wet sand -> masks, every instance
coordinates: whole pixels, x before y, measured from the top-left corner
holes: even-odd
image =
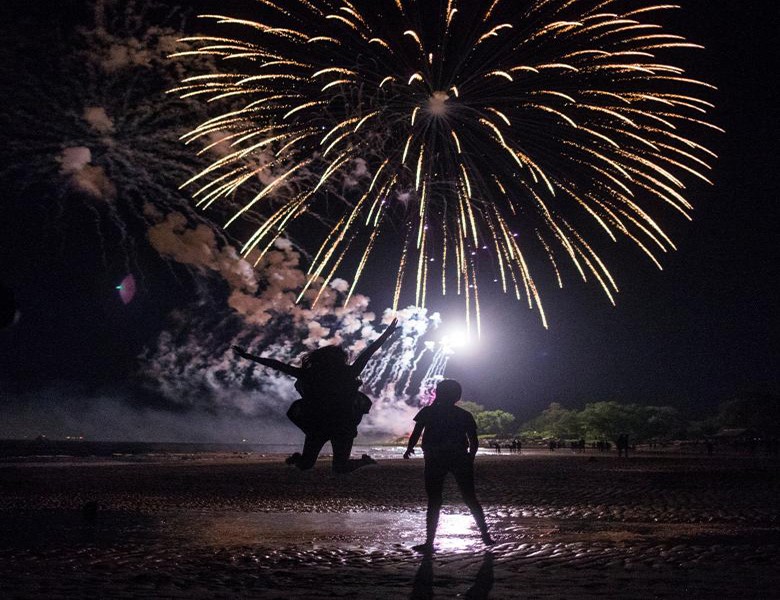
[[[447,487],[436,555],[427,561],[410,549],[424,534],[423,461],[386,460],[346,476],[333,475],[324,457],[310,473],[284,466],[279,457],[204,455],[184,461],[159,460],[0,464],[0,598],[499,598],[780,598],[780,462],[774,459],[743,457],[692,457],[636,455],[627,460],[601,454],[574,454],[561,452],[477,457],[478,490],[497,544],[488,550],[482,545],[453,485]],[[93,520],[81,508],[90,501],[100,506]]]

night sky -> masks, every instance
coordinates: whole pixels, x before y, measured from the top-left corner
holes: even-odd
[[[679,250],[664,257],[662,273],[624,243],[606,257],[621,289],[613,308],[594,284],[583,285],[570,276],[563,290],[541,283],[550,328],[545,331],[535,311],[485,286],[482,293],[483,338],[451,359],[447,374],[462,381],[466,398],[529,419],[554,400],[574,409],[600,399],[677,406],[688,417],[707,417],[721,401],[741,395],[778,393],[777,234],[779,185],[776,35],[780,11],[774,0],[735,2],[731,0],[685,0],[667,21],[672,31],[706,47],[705,51],[684,52],[684,65],[690,74],[718,86],[710,119],[727,133],[707,135],[703,141],[719,155],[712,176],[715,186],[693,183],[686,196],[696,209],[693,223],[671,217],[663,222]],[[145,430],[113,427],[109,411],[100,413],[107,437],[189,439],[232,438],[230,429],[202,434],[208,420],[187,430],[188,407],[169,403],[138,377],[138,360],[170,324],[173,312],[196,303],[201,326],[212,292],[190,270],[161,261],[138,225],[118,226],[109,211],[55,189],[45,179],[58,171],[55,162],[44,168],[19,166],[19,127],[9,127],[21,105],[14,102],[2,117],[0,187],[0,282],[15,292],[21,319],[0,334],[0,437],[35,437],[35,420],[66,408],[76,415],[58,429],[55,418],[44,420],[51,435],[72,434],[77,426],[80,407],[117,406],[117,420],[148,406],[167,416]],[[47,11],[49,2],[3,2],[1,32],[14,32],[13,41],[34,35],[75,52],[54,34],[90,21],[82,3],[63,2],[55,15]],[[43,89],[46,69],[30,73],[34,61],[16,41],[3,47],[0,89],[6,99],[17,86]],[[392,282],[374,270],[360,286],[378,313],[392,302]],[[125,307],[114,288],[128,272],[140,273],[138,296]],[[458,299],[431,297],[430,308],[441,311],[446,323],[457,321],[463,312]],[[222,417],[219,404],[201,414]],[[93,437],[101,435],[92,424],[86,428]],[[259,424],[246,422],[243,435]]]

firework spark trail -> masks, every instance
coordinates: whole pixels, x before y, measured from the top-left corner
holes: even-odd
[[[451,353],[440,343],[426,340],[431,331],[439,327],[441,320],[438,313],[429,314],[426,308],[408,307],[394,313],[400,320],[401,336],[390,344],[387,349],[369,363],[363,374],[364,389],[374,398],[377,418],[368,415],[369,426],[384,427],[390,414],[394,420],[407,421],[413,416],[412,406],[424,405],[431,402],[436,383],[443,378],[447,362]],[[419,376],[420,366],[427,361],[428,365],[424,374]],[[399,403],[399,397],[405,401]]]
[[[265,223],[247,240],[242,253],[262,249],[301,218],[335,210],[326,198],[356,160],[364,161],[370,174],[355,199],[345,201],[309,271],[311,279],[332,277],[355,239],[366,239],[355,278],[362,273],[379,236],[400,220],[406,233],[400,252],[395,307],[408,271],[414,271],[417,304],[424,305],[432,281],[456,278],[456,290],[466,297],[467,312],[479,319],[477,269],[490,262],[503,289],[523,293],[547,325],[529,255],[550,261],[559,284],[563,283],[559,254],[566,255],[583,280],[594,278],[613,303],[617,286],[599,252],[603,242],[626,237],[660,267],[655,253],[674,249],[657,220],[669,208],[688,217],[692,208],[683,195],[689,177],[705,180],[712,153],[688,137],[687,129],[716,128],[702,119],[712,105],[697,95],[711,88],[659,56],[697,47],[651,21],[660,11],[678,7],[637,0],[535,0],[520,8],[510,2],[439,2],[327,0],[315,4],[300,0],[281,4],[265,1],[256,21],[209,14],[222,31],[238,31],[237,35],[191,37],[185,54],[223,58],[226,72],[185,78],[175,91],[182,95],[232,99],[231,110],[205,122],[188,136],[188,141],[217,131],[230,133],[235,153],[202,173],[225,176],[225,187],[210,191],[210,202],[230,197],[241,187],[242,162],[261,146],[293,172],[302,165],[313,179],[283,199],[293,209],[270,209],[267,199],[274,195],[273,181],[236,213],[256,212]]]

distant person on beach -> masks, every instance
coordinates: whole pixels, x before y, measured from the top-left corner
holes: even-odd
[[[434,402],[429,406],[422,408],[414,418],[415,426],[410,436],[404,458],[408,460],[421,436],[425,462],[425,487],[428,500],[426,519],[426,542],[413,548],[422,553],[432,553],[442,502],[444,481],[448,473],[452,473],[461,492],[464,501],[474,517],[484,543],[489,544],[494,543],[488,531],[483,510],[476,496],[473,463],[478,448],[477,425],[471,413],[454,405],[461,399],[462,387],[456,380],[442,380],[437,386]]]
[[[313,467],[324,444],[330,440],[333,451],[333,470],[338,473],[345,473],[375,462],[367,453],[359,459],[349,459],[359,422],[371,407],[371,400],[358,390],[361,384],[359,377],[369,360],[396,329],[398,319],[394,319],[380,336],[364,350],[352,364],[348,364],[348,355],[340,346],[331,345],[316,349],[304,356],[301,367],[296,367],[273,359],[254,356],[238,345],[232,347],[238,355],[296,378],[295,387],[302,397],[293,403],[287,415],[306,435],[302,452],[296,452],[285,461],[304,471]]]
[[[618,437],[616,441],[616,445],[618,452],[618,456],[628,458],[629,448],[629,436],[625,433],[621,433]]]
[[[706,449],[708,456],[712,456],[714,452],[714,445],[712,441],[713,440],[707,439],[705,442]]]

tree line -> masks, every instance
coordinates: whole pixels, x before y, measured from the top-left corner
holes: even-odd
[[[651,406],[611,401],[589,403],[579,410],[566,408],[558,402],[553,402],[536,417],[520,424],[514,414],[501,410],[488,410],[484,406],[471,402],[461,402],[460,406],[473,414],[480,434],[501,437],[514,437],[563,440],[613,441],[622,433],[628,434],[634,443],[705,438],[725,429],[749,429],[759,435],[777,437],[780,433],[780,397],[769,395],[734,398],[720,404],[716,412],[708,418],[697,420],[686,419],[677,408],[669,406]]]

